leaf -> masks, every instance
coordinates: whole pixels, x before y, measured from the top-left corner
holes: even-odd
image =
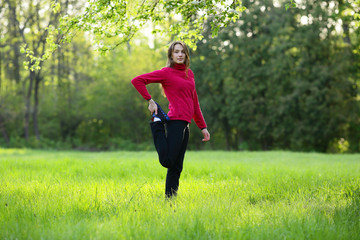
[[[289,9],[290,5],[289,3],[286,3],[285,6],[286,11]]]
[[[292,0],[289,2],[291,3],[286,3],[285,6],[286,11],[290,8],[296,8],[296,3]]]

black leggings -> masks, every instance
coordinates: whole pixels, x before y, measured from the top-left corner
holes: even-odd
[[[176,195],[178,188],[180,175],[182,171],[183,166],[183,162],[188,142],[189,136],[189,125],[186,121],[176,120],[172,120],[165,124],[165,126],[160,122],[154,122],[150,123],[151,128],[154,141],[155,147],[158,153],[159,159],[161,165],[168,169],[167,172],[165,193],[167,197],[172,197],[170,196]]]

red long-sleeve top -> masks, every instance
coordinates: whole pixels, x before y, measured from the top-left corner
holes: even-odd
[[[171,120],[182,120],[190,123],[193,118],[197,126],[201,129],[207,128],[207,126],[201,111],[195,86],[194,73],[189,68],[187,76],[185,71],[187,67],[183,64],[175,64],[174,68],[167,67],[148,73],[137,76],[131,82],[139,93],[140,93],[145,100],[150,100],[151,96],[147,90],[146,85],[152,83],[158,83],[162,84],[166,96],[169,102],[169,110],[168,115]]]

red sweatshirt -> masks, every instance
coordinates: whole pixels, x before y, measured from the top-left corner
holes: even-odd
[[[174,68],[167,67],[148,73],[137,76],[131,82],[144,99],[150,100],[151,96],[146,89],[146,85],[152,83],[161,83],[163,87],[166,96],[169,102],[169,110],[168,115],[171,120],[184,120],[190,123],[193,118],[198,128],[203,129],[207,127],[201,111],[195,87],[194,73],[188,68],[188,77],[186,77],[185,68],[187,67],[183,64],[175,64]]]

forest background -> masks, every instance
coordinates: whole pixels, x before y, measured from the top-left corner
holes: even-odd
[[[297,6],[286,10],[282,1],[269,0],[242,1],[246,9],[237,21],[222,29],[215,38],[209,28],[211,19],[204,29],[203,38],[196,42],[197,49],[191,51],[191,68],[194,73],[201,107],[212,136],[211,142],[205,144],[201,142],[201,134],[195,124],[191,124],[191,136],[188,149],[265,150],[279,149],[297,151],[342,152],[360,152],[360,66],[359,1],[318,1],[312,0],[296,1]],[[79,32],[73,40],[56,51],[50,59],[40,63],[41,69],[29,70],[26,54],[22,50],[23,43],[31,47],[36,55],[46,51],[46,27],[52,24],[56,26],[60,16],[51,11],[51,0],[0,0],[0,147],[23,147],[53,149],[110,150],[154,150],[148,123],[150,117],[147,108],[147,103],[136,91],[130,82],[134,76],[165,67],[167,47],[177,36],[165,36],[151,33],[151,25],[134,35],[132,39],[104,55],[94,50],[91,34]],[[83,9],[86,1],[61,0],[61,15],[75,15]],[[167,104],[158,85],[149,85],[148,88],[154,99],[166,108]]]

